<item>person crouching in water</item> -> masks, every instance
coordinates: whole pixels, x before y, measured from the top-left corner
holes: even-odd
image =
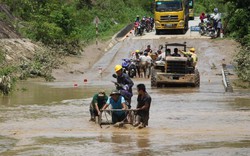
[[[94,95],[90,104],[90,109],[89,109],[91,117],[89,121],[91,121],[95,122],[96,120],[96,116],[99,116],[100,114],[100,110],[104,105],[106,102],[108,98],[108,97],[105,93],[104,91],[100,91],[99,93],[94,94]]]
[[[112,114],[112,123],[115,124],[118,122],[121,122],[125,120],[126,116],[126,115],[125,111],[121,111],[127,109],[127,107],[125,103],[125,100],[123,96],[121,96],[120,92],[117,90],[113,90],[110,94],[110,96],[107,101],[105,105],[104,105],[102,109],[104,110],[105,109],[109,106],[111,105],[112,109],[123,109],[120,111],[113,111]]]
[[[146,88],[144,84],[138,84],[137,87],[138,96],[137,99],[137,105],[136,110],[137,108],[136,117],[136,123],[134,125],[135,127],[142,128],[148,126],[149,114],[150,107],[151,103],[151,99],[150,95],[146,92]]]

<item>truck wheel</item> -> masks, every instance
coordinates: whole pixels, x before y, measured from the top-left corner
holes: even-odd
[[[200,77],[199,72],[196,68],[195,73],[195,87],[199,87],[200,85]]]
[[[157,87],[156,73],[155,70],[152,70],[151,77],[151,87]]]
[[[156,32],[156,35],[159,35],[160,34],[160,30],[156,29],[155,28]]]
[[[181,32],[181,34],[185,34],[186,33],[186,29],[182,29]]]

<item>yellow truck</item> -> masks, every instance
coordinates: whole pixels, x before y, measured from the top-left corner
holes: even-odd
[[[154,13],[155,25],[156,35],[160,34],[161,31],[168,30],[177,30],[181,31],[181,33],[185,34],[186,30],[188,29],[189,11],[189,0],[155,0],[154,3]]]
[[[189,0],[189,18],[190,20],[194,20],[194,2],[196,1],[192,0]]]

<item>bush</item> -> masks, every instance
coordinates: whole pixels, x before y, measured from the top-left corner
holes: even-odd
[[[0,85],[0,93],[4,94],[5,95],[9,94],[13,88],[13,87],[15,83],[16,78],[14,74],[16,72],[16,68],[15,67],[8,64],[5,59],[5,55],[3,51],[0,50],[0,67],[1,65],[0,72],[0,80],[1,78]]]
[[[242,49],[237,55],[235,60],[237,63],[237,65],[236,70],[239,77],[241,79],[246,82],[249,82],[250,84],[250,59],[249,50],[250,52],[249,48],[247,49]]]

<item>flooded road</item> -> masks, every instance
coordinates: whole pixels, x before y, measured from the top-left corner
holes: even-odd
[[[147,39],[132,37],[120,42],[104,55],[88,72],[81,76],[72,78],[72,80],[67,82],[42,83],[40,82],[20,82],[17,87],[19,90],[8,97],[1,97],[0,102],[0,155],[6,156],[17,155],[25,156],[42,155],[140,155],[179,155],[183,156],[204,155],[238,155],[247,156],[250,152],[250,90],[242,90],[234,87],[234,93],[226,93],[222,84],[222,79],[219,74],[221,70],[221,60],[226,58],[229,65],[232,61],[227,59],[229,49],[234,50],[230,47],[231,41],[222,41],[214,42],[207,39],[165,39],[162,34],[158,39]],[[111,77],[115,65],[121,63],[121,59],[127,57],[131,51],[144,48],[149,44],[155,49],[161,44],[168,42],[177,42],[182,43],[187,40],[187,45],[196,47],[199,59],[198,66],[201,77],[201,88],[151,88],[149,79],[137,78],[133,79],[135,84],[134,89],[134,95],[132,101],[132,108],[135,108],[137,95],[135,87],[140,83],[145,83],[148,92],[152,98],[152,103],[150,112],[149,127],[142,129],[136,129],[130,126],[126,129],[113,127],[106,125],[101,128],[96,124],[89,122],[89,104],[91,100],[91,96],[99,90],[104,88],[108,94],[114,87],[110,81],[114,79]],[[103,70],[102,76],[97,71],[100,66]],[[83,82],[83,79],[88,79],[88,82]],[[217,67],[212,69],[211,66]]]
[[[91,99],[84,96],[89,97],[96,91],[98,87],[80,86],[76,88],[57,88],[45,87],[35,83],[32,87],[39,89],[39,92],[34,90],[28,90],[18,94],[28,94],[31,96],[18,96],[6,105],[1,101],[0,122],[1,135],[0,138],[0,149],[1,155],[90,155],[191,155],[248,155],[250,148],[250,136],[249,132],[250,114],[250,105],[249,92],[236,91],[233,93],[225,93],[222,85],[214,83],[202,81],[200,89],[186,88],[171,88],[151,89],[148,81],[136,79],[135,84],[144,82],[148,88],[148,92],[152,97],[153,101],[150,113],[149,127],[142,129],[135,129],[131,127],[125,129],[121,129],[106,125],[101,128],[96,124],[88,122],[89,116],[88,107]],[[112,88],[112,86],[101,86],[103,87]],[[136,101],[136,94],[132,99]],[[54,98],[49,98],[52,93]],[[21,84],[26,86],[29,84]],[[217,90],[213,90],[216,86]]]

